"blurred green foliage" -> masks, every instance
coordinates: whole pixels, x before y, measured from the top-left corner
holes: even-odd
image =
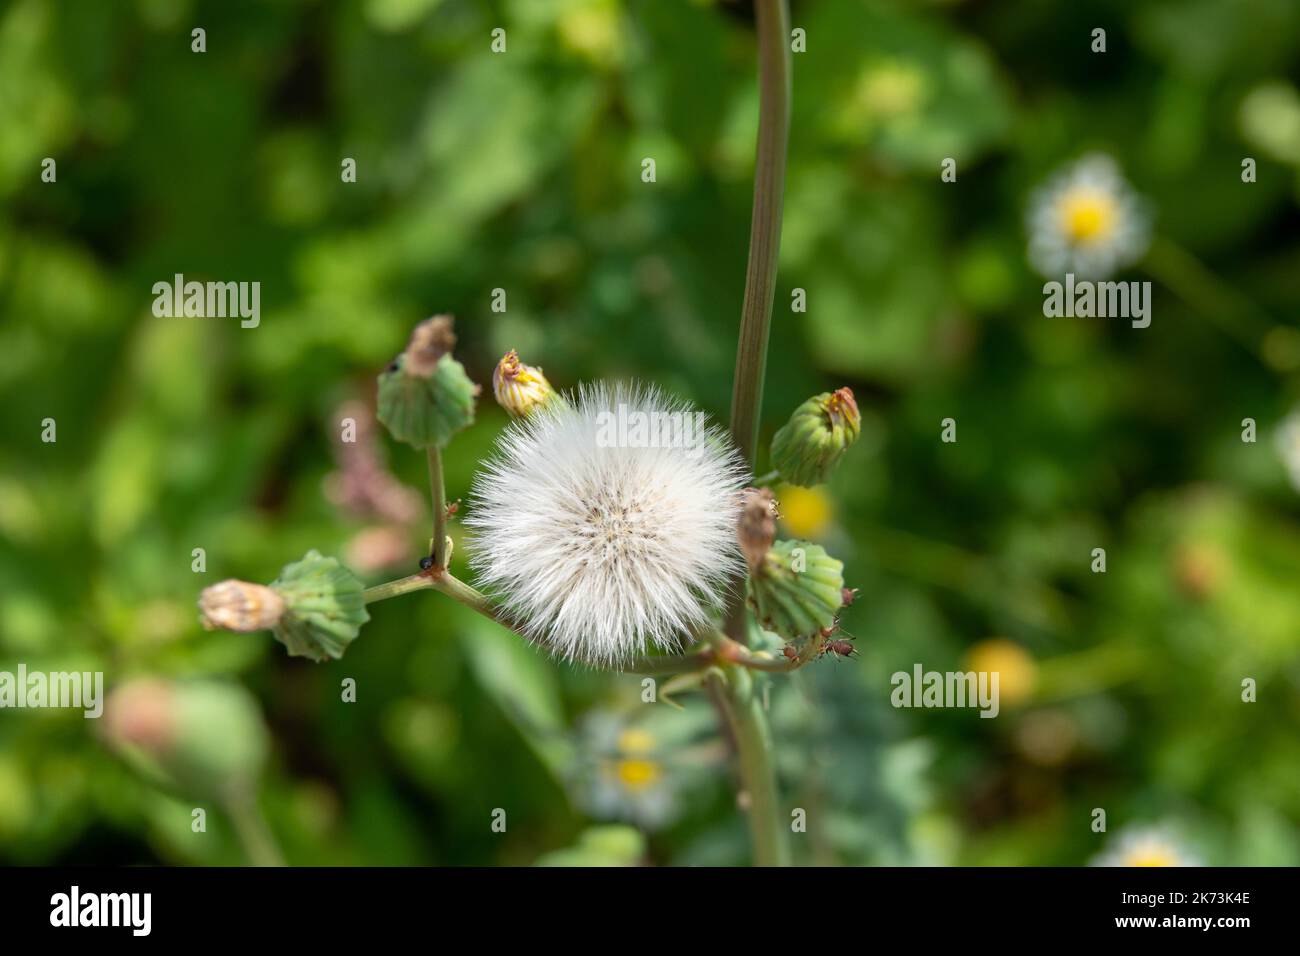
[[[110,686],[141,675],[238,681],[256,693],[273,741],[260,803],[289,861],[302,864],[742,863],[748,856],[723,742],[700,694],[677,694],[685,709],[639,703],[640,681],[562,666],[434,593],[384,602],[341,662],[290,661],[270,636],[203,632],[193,603],[200,588],[230,576],[265,582],[310,548],[341,557],[371,523],[326,496],[341,403],[372,399],[375,377],[425,315],[455,313],[461,362],[480,384],[509,347],[563,388],[594,378],[650,378],[726,419],[748,234],[757,112],[751,11],[740,0],[360,0],[345,2],[7,0],[0,12],[0,669],[102,669]],[[810,394],[849,384],[863,409],[863,436],[828,487],[785,503],[790,534],[825,544],[863,595],[843,617],[863,656],[855,663],[825,661],[769,688],[785,797],[809,814],[796,859],[824,863],[1079,864],[1109,839],[1090,830],[1092,808],[1106,808],[1110,832],[1142,821],[1169,825],[1210,864],[1300,864],[1300,508],[1269,435],[1300,394],[1296,315],[1300,300],[1300,10],[1292,0],[1216,0],[1024,4],[794,0],[808,52],[796,54],[788,188],[765,409],[766,437]],[[133,773],[76,711],[0,712],[0,861],[234,863],[246,858],[219,807],[203,836],[190,832],[192,802]],[[1041,316],[1041,282],[1026,265],[1023,214],[1032,187],[1086,150],[1109,152],[1154,210],[1159,249],[1129,277],[1156,279],[1153,326]],[[888,675],[899,669],[958,669],[991,636],[1010,640],[1025,680],[994,721],[970,711],[893,710]],[[262,284],[262,321],[154,318],[150,287],[175,275]],[[505,420],[488,393],[447,454],[449,497],[459,498]],[[423,495],[422,457],[381,436],[394,475]],[[429,528],[422,515],[397,534],[410,556],[369,583],[412,570]],[[944,417],[958,420],[958,443],[938,441]],[[1260,423],[1257,444],[1239,440],[1244,417]],[[1241,182],[1242,157],[1258,160],[1258,182]],[[494,27],[507,28],[507,53],[489,51]],[[191,28],[206,29],[207,53],[191,53]],[[943,158],[957,159],[957,183],[939,181]],[[807,313],[791,313],[792,289],[807,289]],[[1242,678],[1258,681],[1258,702],[1241,702]],[[641,182],[642,158],[656,158],[657,182]],[[1107,549],[1107,573],[1090,572],[1095,547]],[[1089,50],[1096,26],[1107,29],[1107,53]],[[57,182],[40,181],[43,158],[57,160]],[[40,441],[44,418],[57,421],[57,444]],[[340,181],[343,158],[356,159],[356,183]]]

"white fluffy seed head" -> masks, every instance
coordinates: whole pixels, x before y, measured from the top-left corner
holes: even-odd
[[[650,645],[675,650],[720,607],[729,581],[744,570],[736,535],[740,496],[749,472],[724,433],[688,404],[668,399],[655,389],[635,386],[595,384],[511,424],[498,440],[496,452],[474,480],[467,523],[472,535],[472,561],[481,582],[525,634],[548,645],[559,656],[596,666],[615,667],[645,652]]]

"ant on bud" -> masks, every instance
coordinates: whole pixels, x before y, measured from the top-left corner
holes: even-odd
[[[831,626],[821,630],[821,636],[824,642],[819,657],[824,657],[828,652],[843,658],[851,658],[859,655],[853,642],[857,638],[842,629],[837,617]],[[837,638],[833,636],[838,632],[842,633],[844,637]]]

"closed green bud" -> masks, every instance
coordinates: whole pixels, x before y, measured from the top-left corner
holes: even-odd
[[[463,367],[451,354],[456,339],[451,331],[451,316],[437,316],[417,325],[406,350],[379,376],[377,417],[395,438],[417,448],[445,447],[456,433],[473,422],[479,387],[470,380]]]
[[[834,626],[836,614],[843,605],[843,565],[818,545],[801,541],[776,541],[767,553],[759,567],[749,576],[748,600],[761,627],[798,645],[816,640],[823,630]]]
[[[364,589],[360,580],[334,558],[326,558],[311,549],[302,560],[286,566],[270,587],[284,599],[285,610],[272,629],[277,639],[285,645],[290,656],[304,656],[316,661],[340,658],[351,642],[358,636],[361,626],[369,620],[364,598]]]
[[[771,448],[772,463],[784,480],[791,484],[807,487],[826,482],[843,453],[858,439],[862,420],[853,393],[847,386],[832,393],[823,393],[810,399],[797,408],[789,420],[774,436]]]
[[[188,795],[218,797],[245,792],[256,784],[268,752],[268,733],[257,702],[248,691],[236,683],[209,680],[172,682],[154,678],[135,679],[115,689],[106,703],[104,730],[110,744],[139,770],[154,779]]]

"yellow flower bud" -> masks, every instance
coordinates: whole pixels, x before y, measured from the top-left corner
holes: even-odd
[[[493,388],[497,402],[514,417],[525,417],[541,405],[555,398],[557,394],[544,375],[541,369],[523,364],[515,350],[511,350],[502,357],[493,374]]]

